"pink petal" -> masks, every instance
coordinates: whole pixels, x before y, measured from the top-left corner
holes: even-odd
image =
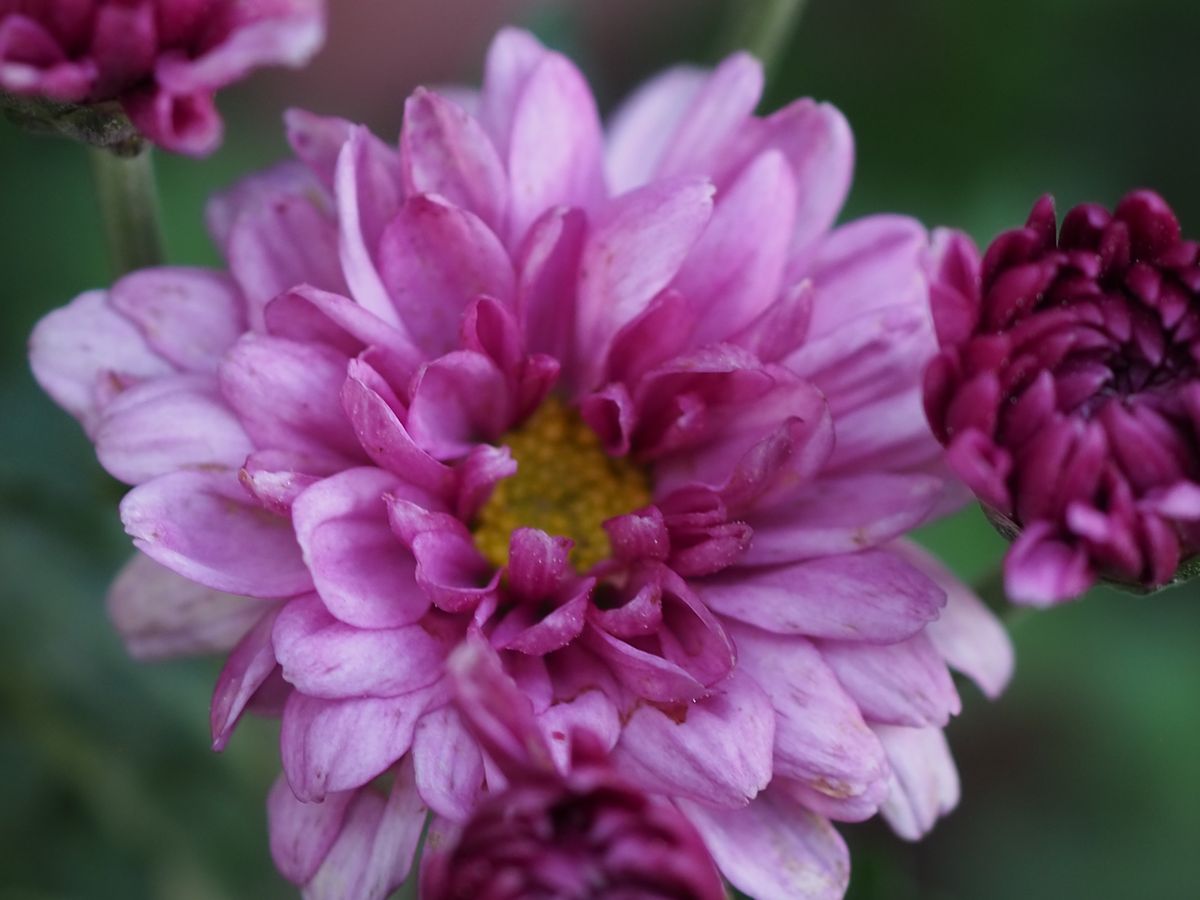
[[[350,362],[349,375],[342,389],[343,406],[361,445],[376,464],[399,475],[437,496],[448,496],[454,485],[454,472],[418,446],[389,403],[371,384],[372,374],[364,364],[357,360]]]
[[[461,521],[472,521],[489,498],[496,485],[502,480],[516,473],[517,465],[508,447],[495,447],[485,444],[476,446],[455,468],[459,481],[458,496],[454,510]]]
[[[276,607],[268,611],[234,648],[222,669],[214,690],[210,713],[210,725],[214,750],[220,751],[224,749],[235,726],[247,704],[277,667],[272,645],[272,630],[278,611]]]
[[[509,777],[532,771],[551,772],[554,764],[549,746],[537,724],[528,691],[522,689],[504,670],[494,649],[481,639],[465,641],[452,655],[447,664],[460,713],[466,726],[487,756]]]
[[[460,525],[453,529],[432,529],[416,535],[412,540],[412,551],[416,560],[415,579],[432,603],[443,611],[454,613],[473,611],[497,589],[501,575],[478,551],[465,527]]]
[[[389,525],[385,495],[399,494],[436,509],[437,502],[392,474],[377,468],[350,469],[313,485],[297,498],[292,508],[295,532],[319,594],[332,614],[345,623],[362,628],[396,628],[416,622],[427,611],[429,601],[415,581],[415,561],[393,534]]]
[[[280,776],[275,782],[268,797],[267,808],[271,855],[280,873],[295,884],[303,884],[310,880],[322,863],[341,832],[348,807],[357,795],[354,791],[331,793],[321,802],[302,802],[296,798],[284,777]]]
[[[531,33],[519,29],[507,27],[501,29],[493,40],[487,54],[479,112],[480,120],[488,130],[502,158],[507,158],[510,145],[514,119],[520,97],[532,74],[549,53]]]
[[[1077,597],[1092,586],[1094,579],[1085,546],[1077,544],[1073,546],[1057,538],[1052,524],[1039,521],[1028,526],[1011,547],[1004,561],[1005,590],[1012,602],[1037,606],[1047,606]]]
[[[561,360],[571,359],[573,345],[575,296],[580,261],[586,229],[586,219],[581,211],[558,207],[548,211],[529,230],[518,256],[517,311],[529,352],[547,353]]]
[[[621,104],[611,118],[607,130],[605,165],[608,183],[613,194],[618,195],[651,180],[662,156],[669,146],[682,118],[709,77],[709,73],[696,67],[678,66],[661,73],[640,85],[630,97]]]
[[[866,719],[876,722],[917,727],[928,725],[945,726],[951,716],[961,711],[961,704],[952,680],[939,653],[927,635],[920,633],[903,641],[891,644],[874,645],[857,642],[839,642],[825,641],[820,644],[821,654],[848,693],[858,705]]]
[[[392,303],[410,338],[429,356],[440,355],[456,348],[463,315],[471,301],[482,293],[507,303],[513,295],[514,277],[509,257],[493,232],[477,216],[431,196],[423,195],[408,199],[385,229],[379,243],[379,271]]]
[[[882,791],[889,773],[881,745],[868,727],[853,699],[844,690],[818,650],[803,638],[779,636],[743,625],[731,630],[738,649],[739,668],[748,673],[768,695],[777,714],[773,772],[776,777],[796,779],[818,793],[838,800],[868,796]]]
[[[675,454],[657,468],[655,490],[660,498],[675,490],[697,485],[718,489],[733,514],[743,516],[748,508],[768,506],[788,499],[814,478],[834,447],[834,430],[824,398],[811,384],[789,377],[780,379],[765,392],[740,404],[735,396],[729,402],[709,407],[715,424],[711,438],[682,453]]]
[[[918,840],[929,831],[940,816],[949,812],[957,805],[960,791],[958,774],[943,733],[939,728],[913,728],[879,725],[873,727],[887,752],[893,773],[890,794],[881,807],[881,813],[896,834],[905,840]]]
[[[383,772],[407,752],[411,745],[416,722],[425,711],[445,699],[444,684],[439,682],[429,687],[393,698],[366,698],[335,700],[312,698],[296,691],[290,696],[283,713],[281,739],[282,763],[290,785],[298,798],[304,801],[319,801],[328,794],[362,786]]]
[[[282,516],[290,516],[292,504],[299,495],[323,476],[339,469],[341,464],[334,460],[331,466],[329,458],[317,458],[300,453],[268,450],[255,452],[248,456],[238,474],[239,480],[252,497],[266,509]]]
[[[682,175],[711,175],[715,173],[724,151],[757,106],[763,87],[763,71],[761,63],[747,53],[736,53],[723,60],[707,79],[690,104],[659,161],[656,175],[661,178]]]
[[[362,450],[342,410],[340,392],[346,377],[347,358],[340,353],[321,344],[303,343],[263,335],[247,334],[227,354],[220,367],[220,390],[258,447],[337,456],[349,460],[362,459]]]
[[[465,822],[473,811],[483,786],[484,777],[483,762],[479,747],[467,731],[458,712],[449,706],[424,714],[417,724],[412,749],[416,783],[422,799],[436,814],[457,822]]]
[[[511,423],[514,412],[509,387],[504,375],[488,357],[471,351],[455,351],[447,354],[423,367],[414,379],[406,426],[415,444],[439,460],[453,460],[463,457],[477,444],[497,441]]]
[[[330,699],[360,696],[390,697],[408,693],[427,686],[439,678],[447,648],[443,642],[418,625],[379,629],[360,629],[340,622],[328,614],[320,598],[314,596],[295,599],[286,605],[275,623],[273,637],[275,656],[282,667],[285,679],[306,695]]]
[[[621,716],[615,704],[603,690],[589,689],[568,700],[555,703],[537,717],[538,725],[546,739],[558,770],[565,773],[570,769],[573,747],[580,733],[585,733],[593,745],[597,741],[603,750],[608,751],[616,744],[622,730]]]
[[[794,102],[762,120],[760,127],[750,133],[757,139],[751,142],[751,156],[768,149],[777,149],[787,158],[795,177],[797,204],[792,249],[799,251],[810,245],[826,232],[836,219],[850,187],[854,164],[854,138],[845,117],[833,106],[803,99]]]
[[[251,324],[258,328],[263,326],[264,309],[271,300],[284,291],[303,285],[339,293],[348,291],[339,260],[337,226],[327,211],[315,204],[310,193],[283,195],[247,209],[238,216],[231,228],[227,253],[230,270],[246,297]]]
[[[206,225],[218,249],[228,258],[232,231],[238,219],[244,214],[257,210],[278,200],[291,197],[322,196],[323,191],[311,172],[300,162],[288,160],[241,179],[228,188],[211,196],[205,208]]]
[[[287,139],[294,153],[320,181],[327,189],[333,190],[338,156],[351,135],[353,124],[341,118],[320,116],[301,109],[293,108],[285,111],[284,118]]]
[[[408,380],[423,358],[401,330],[388,324],[358,304],[344,296],[305,285],[301,285],[273,298],[264,311],[265,328],[271,335],[301,342],[314,342],[324,344],[350,357],[358,356],[369,348],[377,361],[382,358],[388,362],[387,373],[401,383]]]
[[[686,297],[675,289],[667,289],[656,295],[643,311],[617,332],[608,355],[607,376],[615,381],[634,384],[649,371],[666,364],[673,358],[681,355],[694,345],[692,338],[697,315]],[[626,390],[625,386],[609,384],[598,393],[603,394],[615,389]]]
[[[575,334],[578,345],[587,349],[593,360],[586,371],[595,371],[605,349],[620,328],[640,314],[675,275],[711,217],[713,188],[703,179],[680,179],[653,183],[613,201],[599,213],[583,247],[580,269],[579,291]]]
[[[913,386],[894,396],[881,396],[852,411],[835,416],[838,441],[826,471],[839,474],[872,469],[911,470],[915,469],[940,474],[946,481],[938,508],[955,509],[962,503],[955,503],[945,506],[946,496],[958,487],[942,464],[943,454],[930,430],[924,415],[921,388]],[[942,514],[934,511],[932,517]]]
[[[220,398],[212,379],[201,376],[169,376],[133,386],[117,396],[107,408],[101,424],[95,433],[96,451],[101,464],[115,477],[130,484],[137,484],[180,469],[226,468],[235,470],[255,448],[234,414]]]
[[[406,101],[400,148],[408,192],[415,194],[432,193],[444,197],[452,204],[477,215],[493,232],[504,234],[508,202],[508,185],[507,174],[491,140],[477,121],[460,107],[436,93],[419,88]]]
[[[339,245],[342,267],[352,298],[389,324],[398,325],[399,319],[379,272],[376,255],[384,231],[400,210],[403,199],[397,161],[393,153],[364,128],[356,126],[339,155],[335,175],[335,199],[340,230]]]
[[[584,644],[600,658],[607,662],[617,680],[637,697],[659,703],[686,704],[704,697],[707,693],[705,685],[679,665],[655,653],[649,652],[600,628],[589,627],[584,634]]]
[[[839,227],[818,244],[803,266],[803,274],[812,279],[816,292],[809,336],[817,337],[867,312],[890,306],[916,306],[927,309],[928,297],[921,261],[927,242],[926,230],[913,219],[892,215],[876,215],[854,221]]]
[[[185,371],[215,372],[220,357],[246,329],[244,302],[230,278],[223,273],[200,269],[162,267],[137,271],[115,282],[109,296],[111,306],[139,328],[150,348],[173,365]]]
[[[807,341],[786,359],[786,366],[797,374],[814,382],[827,396],[832,408],[839,416],[886,396],[890,396],[919,385],[924,366],[938,352],[927,310],[919,306],[892,305],[868,312],[835,325],[819,337]]]
[[[747,349],[765,363],[774,362],[784,357],[805,341],[811,317],[814,291],[811,280],[805,279],[785,289],[775,302],[737,334],[731,338],[732,342]]]
[[[185,94],[173,93],[157,87],[126,94],[121,99],[121,106],[133,125],[152,142],[174,152],[197,157],[208,156],[219,146],[223,136],[223,124],[216,109],[212,92],[203,90]]]
[[[743,806],[770,782],[772,750],[775,732],[774,712],[767,696],[746,674],[736,671],[705,700],[670,708],[668,713],[648,704],[637,707],[626,723],[612,757],[614,766],[629,778],[649,790],[728,807]]]
[[[973,332],[980,318],[979,273],[981,263],[979,251],[969,236],[953,229],[940,228],[934,230],[930,247],[925,258],[925,265],[930,281],[930,303],[939,341],[944,347],[964,342]]]
[[[722,873],[735,887],[758,900],[841,900],[848,886],[850,874],[849,854],[840,836],[828,822],[799,805],[781,790],[771,789],[741,809],[717,808],[683,800],[677,803],[700,833]]]
[[[547,209],[560,205],[590,208],[605,195],[601,158],[603,139],[598,113],[588,83],[571,62],[559,54],[551,53],[543,57],[530,72],[521,89],[513,111],[507,153],[507,165],[511,188],[510,227],[514,241],[519,241],[533,221]]]
[[[553,537],[537,528],[515,528],[510,538],[509,562],[507,572],[508,583],[512,592],[522,599],[535,600],[552,596],[567,584],[573,573],[568,559],[572,543],[568,538]]]
[[[711,221],[693,248],[672,286],[685,295],[697,319],[692,340],[695,346],[728,338],[750,323],[774,301],[779,293],[795,215],[796,192],[792,174],[782,154],[770,150],[756,158],[730,187],[720,192]]]
[[[798,634],[847,640],[896,641],[917,633],[938,615],[945,602],[945,595],[937,585],[903,560],[883,551],[866,551],[859,553],[813,559],[776,568],[739,571],[713,577],[695,585],[699,598],[717,613],[781,634]]]
[[[533,604],[525,604],[511,611],[498,625],[491,637],[496,648],[534,655],[544,655],[563,648],[576,639],[583,630],[589,605],[592,581],[584,581],[585,586],[577,595],[543,616]]]
[[[184,656],[213,654],[231,649],[262,616],[264,605],[258,601],[213,590],[181,577],[138,552],[121,569],[109,590],[107,601],[108,614],[130,655],[139,660],[148,661]]]
[[[130,382],[172,373],[173,367],[149,347],[141,333],[131,322],[112,308],[105,292],[95,291],[80,295],[69,304],[48,314],[40,320],[29,340],[30,365],[38,384],[91,434],[98,424],[100,414],[107,400]]]
[[[347,813],[340,835],[329,851],[323,864],[306,886],[303,894],[307,900],[344,900],[351,897],[363,900],[384,900],[407,878],[427,817],[427,812],[421,801],[413,780],[411,759],[399,765],[386,805],[374,792],[361,791]]]
[[[251,501],[232,472],[182,472],[165,475],[132,489],[120,504],[122,520],[135,545],[150,557],[183,576],[217,590],[257,597],[276,598],[295,595],[312,589],[312,581],[288,521],[265,512]]]
[[[1011,680],[1014,664],[1014,653],[1011,641],[1003,625],[966,584],[957,578],[934,557],[912,542],[902,540],[894,549],[932,577],[947,593],[947,604],[940,617],[928,625],[926,632],[939,652],[949,665],[971,678],[989,698],[997,698]]]
[[[302,66],[321,48],[325,35],[325,12],[322,4],[308,0],[284,0],[273,4],[269,12],[253,7],[248,9],[240,21],[234,6],[232,31],[226,38],[195,58],[171,54],[161,59],[154,74],[161,85],[174,92],[181,93],[222,87],[242,79],[254,68],[266,65]]]
[[[790,503],[755,515],[749,519],[754,531],[754,541],[741,560],[745,565],[769,565],[827,555],[849,553],[878,545],[907,531],[926,520],[935,508],[944,490],[942,478],[917,474],[905,475],[872,474],[822,478]]]

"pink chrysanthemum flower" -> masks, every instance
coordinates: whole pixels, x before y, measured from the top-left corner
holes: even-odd
[[[1005,561],[1006,592],[1016,601],[1041,605],[1076,597],[1099,577],[1143,588],[1161,587],[1174,577],[1180,564],[1200,551],[1200,459],[1197,424],[1200,413],[1200,312],[1200,245],[1183,239],[1172,209],[1152,191],[1134,191],[1111,212],[1090,203],[1070,210],[1058,230],[1052,198],[1044,197],[1035,206],[1025,227],[1000,234],[981,261],[970,240],[958,234],[941,243],[934,259],[933,309],[943,350],[927,372],[926,407],[935,432],[947,446],[947,460],[1015,542]]]
[[[957,781],[941,729],[960,706],[947,661],[996,693],[1012,665],[1006,636],[983,606],[898,537],[945,506],[948,490],[921,413],[921,370],[936,350],[923,265],[928,235],[915,221],[888,215],[831,228],[851,179],[852,137],[837,110],[803,99],[764,119],[753,116],[763,78],[757,61],[737,54],[712,71],[674,69],[650,82],[617,112],[605,137],[587,84],[572,65],[522,32],[504,31],[490,48],[482,92],[453,100],[421,89],[408,100],[399,150],[342,121],[292,113],[288,131],[299,161],[246,181],[211,206],[210,224],[229,261],[229,274],[175,268],[138,272],[45,318],[33,338],[33,367],[42,385],[89,429],[105,468],[135,486],[121,506],[124,523],[141,551],[113,594],[114,613],[146,655],[182,650],[206,602],[219,612],[198,640],[206,646],[255,620],[231,654],[214,695],[213,729],[221,747],[245,706],[282,707],[283,782],[272,793],[272,840],[282,872],[317,896],[374,896],[408,872],[407,844],[382,835],[412,834],[416,808],[462,824],[503,779],[448,702],[446,655],[467,639],[487,642],[527,698],[560,767],[578,730],[595,736],[624,780],[675,803],[699,830],[726,878],[756,898],[840,897],[848,880],[847,850],[828,820],[862,820],[880,809],[902,836],[917,837],[957,800]],[[194,583],[175,615],[165,568]],[[396,773],[387,802],[369,786],[389,770]]]
[[[222,127],[212,99],[216,90],[244,77],[253,68],[271,64],[302,65],[316,52],[324,37],[324,0],[37,0],[0,0],[0,90],[70,103],[120,102],[136,127],[152,142],[174,151],[195,155],[209,154],[220,143]]]

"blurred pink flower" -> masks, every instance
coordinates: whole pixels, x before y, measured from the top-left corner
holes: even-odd
[[[852,136],[838,111],[805,99],[758,119],[761,66],[739,54],[712,70],[674,69],[649,82],[615,114],[606,139],[587,85],[575,67],[522,32],[505,30],[491,46],[481,93],[417,91],[409,100],[398,150],[344,121],[291,113],[287,130],[299,160],[243,182],[210,206],[210,227],[229,260],[229,274],[176,268],[138,272],[45,318],[32,338],[33,370],[46,390],[86,425],[106,469],[132,485],[121,516],[155,577],[122,579],[123,627],[147,645],[136,616],[162,595],[162,566],[257,611],[256,622],[234,648],[213,697],[214,741],[222,746],[245,706],[282,707],[282,757],[288,784],[272,794],[272,845],[292,848],[280,869],[299,884],[330,868],[383,889],[409,870],[404,853],[374,870],[376,834],[413,805],[404,780],[443,821],[461,824],[506,781],[451,706],[444,660],[465,639],[490,645],[529,702],[557,766],[565,771],[578,731],[590,734],[627,783],[673,801],[695,825],[727,879],[756,898],[841,897],[848,878],[847,849],[829,822],[884,814],[903,836],[916,838],[957,801],[957,780],[940,730],[960,707],[947,662],[999,692],[1012,664],[1006,636],[977,600],[897,538],[953,501],[921,413],[921,371],[936,350],[922,260],[928,235],[911,219],[878,215],[830,230],[851,180]],[[329,809],[368,821],[351,829],[296,825]],[[387,770],[399,772],[387,803],[368,786]],[[174,643],[194,619],[187,609],[169,622]]]
[[[216,90],[244,77],[253,68],[270,64],[302,65],[317,51],[324,37],[324,0],[0,0],[0,90],[70,103],[120,102],[136,127],[152,142],[171,150],[192,155],[207,155],[219,144],[223,128],[212,99]]]
[[[1100,577],[1135,586],[1159,587],[1173,579],[1180,562],[1200,552],[1200,464],[1197,453],[1200,380],[1196,378],[1200,328],[1195,302],[1200,286],[1200,246],[1184,239],[1170,206],[1152,191],[1136,191],[1124,198],[1113,213],[1090,203],[1070,210],[1058,231],[1052,198],[1038,201],[1025,227],[1004,233],[993,242],[981,264],[975,247],[962,235],[947,236],[932,258],[936,284],[932,304],[943,349],[927,375],[926,408],[936,434],[947,446],[947,460],[1015,541],[1005,561],[1006,590],[1015,601],[1041,605],[1076,597]]]

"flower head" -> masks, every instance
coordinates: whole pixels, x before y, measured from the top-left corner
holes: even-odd
[[[1012,663],[1003,633],[977,602],[896,539],[949,503],[937,446],[920,416],[921,371],[936,350],[922,261],[927,235],[913,220],[881,215],[831,229],[849,182],[852,153],[849,129],[835,109],[803,100],[758,119],[761,67],[739,54],[710,72],[675,69],[650,82],[616,113],[606,138],[586,83],[572,64],[522,32],[504,31],[491,46],[482,92],[451,99],[420,89],[408,101],[398,149],[343,121],[292,113],[288,132],[299,160],[247,181],[213,203],[209,222],[229,261],[229,273],[167,268],[136,273],[45,318],[32,339],[33,368],[42,385],[89,429],[105,467],[135,486],[121,506],[125,526],[147,558],[122,580],[123,626],[147,647],[139,585],[162,597],[161,568],[257,607],[257,621],[232,651],[213,698],[214,740],[222,746],[245,706],[281,704],[285,787],[272,794],[274,843],[295,849],[297,821],[334,798],[358,797],[387,770],[444,821],[462,824],[508,783],[452,706],[445,659],[463,642],[485,643],[519,688],[564,778],[583,733],[638,790],[670,799],[695,825],[728,879],[758,897],[840,897],[849,874],[845,848],[828,819],[858,820],[881,810],[904,836],[916,837],[955,802],[957,784],[940,729],[959,706],[947,662],[998,692]],[[276,860],[300,884],[328,865],[329,842]]]
[[[244,77],[251,68],[273,64],[300,65],[309,60],[324,38],[324,5],[322,0],[266,0],[250,3],[239,0],[0,0],[0,90],[76,105],[118,100],[136,127],[152,141],[174,151],[200,156],[214,150],[221,137],[221,123],[212,100],[216,90]]]
[[[1200,246],[1184,239],[1169,205],[1149,190],[1126,195],[1113,213],[1090,203],[1071,209],[1058,230],[1052,199],[1037,202],[1027,224],[994,240],[980,264],[964,237],[943,243],[933,307],[944,351],[930,367],[926,383],[926,410],[951,464],[1015,541],[1004,566],[1008,592],[1017,601],[1044,604],[1075,597],[1100,577],[1135,586],[1158,587],[1172,580],[1181,562],[1200,550],[1200,460],[1196,422],[1200,407],[1200,310]]]

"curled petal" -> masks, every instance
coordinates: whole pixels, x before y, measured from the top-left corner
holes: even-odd
[[[438,501],[381,469],[350,469],[313,485],[297,498],[292,508],[295,531],[319,594],[330,612],[341,621],[362,628],[394,628],[414,623],[428,610],[428,600],[415,581],[415,560],[396,539],[389,525],[385,495],[399,494],[419,499],[436,510]]]

